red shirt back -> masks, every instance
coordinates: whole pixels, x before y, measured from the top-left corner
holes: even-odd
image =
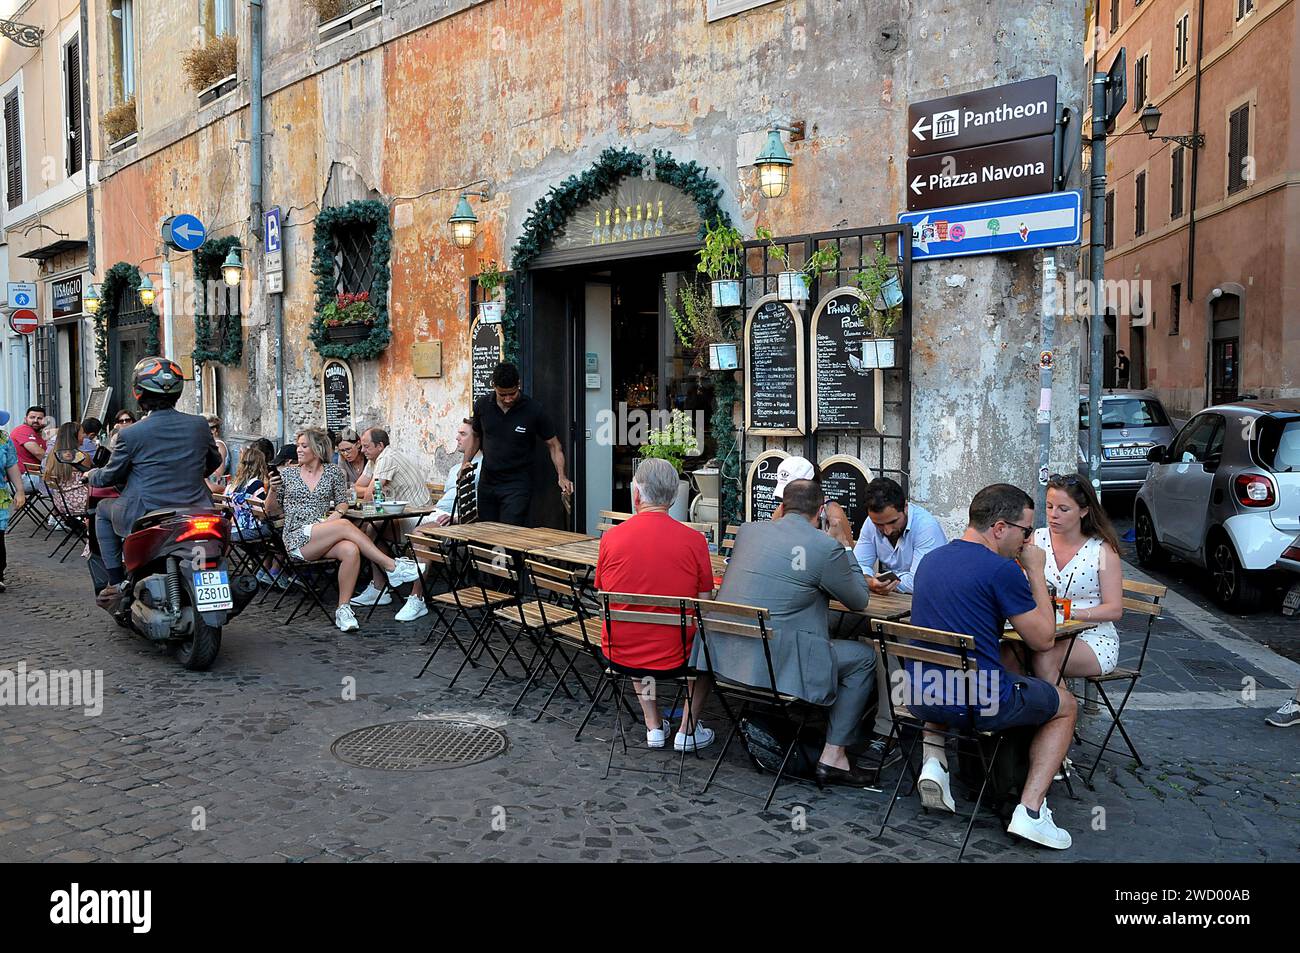
[[[10,435],[16,447],[20,467],[33,464],[40,465],[42,461],[36,458],[24,445],[28,442],[34,442],[45,451],[47,443],[41,435],[26,424],[22,424],[14,429]]]
[[[713,577],[707,544],[704,535],[661,512],[641,513],[605,532],[601,538],[594,582],[598,590],[650,595],[696,597],[713,589]],[[609,660],[627,667],[668,670],[682,666],[688,658],[695,629],[688,629],[684,658],[679,627],[632,622],[615,622],[612,641],[602,625],[603,644]],[[668,609],[611,603],[611,608],[673,613]]]

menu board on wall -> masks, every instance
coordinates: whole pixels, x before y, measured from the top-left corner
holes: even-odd
[[[789,455],[781,450],[769,450],[756,457],[749,469],[746,481],[746,493],[745,502],[746,521],[770,520],[778,504],[773,495],[776,482],[778,468]]]
[[[745,404],[745,429],[748,434],[798,437],[805,432],[805,366],[803,325],[800,315],[788,304],[780,302],[775,294],[762,297],[751,310],[745,323],[744,334],[746,381]]]
[[[494,367],[503,360],[504,341],[502,325],[498,323],[485,323],[476,319],[471,328],[472,396],[472,405],[493,389],[490,380]]]
[[[820,461],[819,466],[823,491],[828,499],[840,504],[852,525],[854,538],[858,538],[867,519],[866,498],[867,487],[873,478],[870,470],[857,458],[846,455],[832,455]]]
[[[326,429],[334,441],[342,429],[352,427],[354,422],[353,393],[353,379],[349,366],[343,361],[331,358],[326,360],[322,372],[321,381]]]
[[[817,306],[812,319],[812,336],[814,343],[812,412],[814,429],[860,429],[881,432],[884,426],[883,403],[883,375],[880,370],[863,367],[862,352],[866,332],[857,311],[864,295],[857,289],[852,287],[839,287],[828,293]]]

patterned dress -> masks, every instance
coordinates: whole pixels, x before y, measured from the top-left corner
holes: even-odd
[[[1057,590],[1057,598],[1070,600],[1072,610],[1093,608],[1101,604],[1100,571],[1104,543],[1099,537],[1090,537],[1076,554],[1065,566],[1058,569],[1056,558],[1052,549],[1050,531],[1046,528],[1035,529],[1033,543],[1047,553],[1045,577]],[[1101,622],[1093,629],[1078,636],[1078,640],[1088,645],[1097,657],[1102,674],[1109,674],[1117,666],[1119,658],[1119,637],[1113,622]]]
[[[282,535],[285,548],[291,554],[300,549],[309,539],[311,525],[320,521],[338,504],[349,500],[350,487],[342,470],[335,464],[326,464],[316,488],[312,489],[303,481],[298,467],[287,467],[282,471],[283,491],[281,497],[285,520]]]

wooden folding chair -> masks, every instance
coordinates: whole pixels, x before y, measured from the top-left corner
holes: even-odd
[[[765,608],[749,605],[702,600],[697,606],[700,614],[697,638],[701,638],[706,667],[712,672],[715,692],[730,722],[728,734],[701,793],[707,792],[718,772],[746,714],[755,709],[771,711],[795,724],[795,730],[764,801],[764,811],[770,807],[805,725],[814,714],[826,711],[826,706],[817,705],[779,691],[771,651],[770,612]],[[721,635],[754,639],[763,653],[768,678],[765,686],[749,685],[735,680],[715,668],[711,644]],[[762,774],[763,767],[755,760],[753,767]],[[732,702],[739,704],[733,712]]]
[[[729,560],[733,552],[739,528],[736,524],[730,524],[726,526],[718,545],[720,555]]]
[[[945,673],[945,686],[953,681],[946,673],[955,671],[966,684],[966,726],[945,725],[935,733],[970,740],[981,761],[982,780],[957,858],[962,859],[1004,741],[1002,732],[981,732],[976,728],[977,694],[973,681],[979,676],[973,636],[920,627],[902,623],[871,620],[879,652],[878,664],[886,665],[886,672],[893,660],[915,672],[919,662]],[[913,792],[918,789],[919,773],[912,763],[912,754],[924,737],[926,723],[912,713],[906,702],[912,694],[903,692],[904,702],[897,702],[898,693],[891,690],[889,700],[892,723],[889,744],[901,744],[904,728],[913,730],[913,739],[904,752],[903,767],[876,838],[884,833],[905,779],[911,775]],[[995,744],[992,753],[986,760],[980,738],[992,738]]]
[[[602,536],[604,532],[613,527],[632,518],[634,514],[616,511],[603,510],[598,513],[598,520],[596,528],[596,536]]]
[[[45,539],[48,540],[53,532],[47,524],[53,519],[54,511],[53,500],[47,488],[43,493],[38,487],[44,485],[41,468],[38,464],[25,463],[20,466],[23,477],[33,477],[33,488],[29,491],[24,489],[26,501],[23,507],[12,514],[8,532],[13,533],[19,523],[25,516],[34,526],[29,538],[33,538],[43,529],[47,530]],[[13,492],[17,492],[18,487],[12,487]]]
[[[472,574],[472,568],[460,556],[465,544],[415,534],[410,537],[417,563],[443,575],[448,591],[433,594],[429,577],[421,569],[426,602],[434,616],[425,644],[441,633],[428,658],[416,677],[422,677],[448,637],[460,648],[464,660],[452,681],[458,678],[466,664],[477,667],[472,650],[477,642],[481,628],[491,623],[490,610],[513,600],[513,595],[488,589],[480,583],[465,585],[465,576]],[[464,620],[474,634],[468,647],[456,632],[456,622]],[[483,647],[495,663],[499,659],[486,642]]]
[[[1126,612],[1138,613],[1146,616],[1146,627],[1139,657],[1134,668],[1118,667],[1107,675],[1086,676],[1084,681],[1096,686],[1098,694],[1109,714],[1111,723],[1103,739],[1099,744],[1083,738],[1076,729],[1075,742],[1098,747],[1095,759],[1083,779],[1090,790],[1094,790],[1093,779],[1114,733],[1117,729],[1138,766],[1144,765],[1122,722],[1122,715],[1141,675],[1155,620],[1161,615],[1161,604],[1167,593],[1167,586],[1139,582],[1125,579],[1123,583],[1123,605]],[[1106,690],[1107,683],[1128,682],[1118,707],[1114,706]]]
[[[585,655],[600,663],[600,641],[599,622],[591,616],[584,604],[583,595],[586,579],[585,571],[567,569],[528,559],[525,564],[535,604],[536,617],[541,621],[540,633],[545,645],[539,658],[535,656],[528,678],[511,711],[513,715],[545,667],[555,671],[550,661],[557,652],[565,662],[564,670],[557,674],[554,687],[532,720],[538,721],[560,689],[573,698],[566,685],[567,676],[572,672],[587,697],[595,697],[576,667],[577,660]]]
[[[456,495],[453,507],[453,520],[459,524],[466,524],[475,522],[479,520],[477,501],[477,487],[473,469],[458,475],[456,487]]]

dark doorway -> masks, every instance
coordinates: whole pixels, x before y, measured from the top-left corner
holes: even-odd
[[[150,322],[153,318],[152,309],[139,305],[132,295],[130,300],[123,302],[123,308],[116,313],[109,329],[109,347],[110,383],[113,388],[112,401],[112,414],[123,408],[129,410],[138,418],[140,413],[139,406],[132,394],[132,375],[136,362],[147,356],[146,347]]]
[[[1241,328],[1240,299],[1236,294],[1225,293],[1211,303],[1212,335],[1209,375],[1211,404],[1218,404],[1234,401],[1240,393],[1241,384],[1240,363],[1240,334]]]
[[[1144,390],[1147,386],[1146,331],[1146,327],[1130,327],[1130,387]]]
[[[1112,388],[1116,387],[1116,317],[1113,311],[1108,310],[1105,315],[1105,323],[1103,335],[1103,387]]]

